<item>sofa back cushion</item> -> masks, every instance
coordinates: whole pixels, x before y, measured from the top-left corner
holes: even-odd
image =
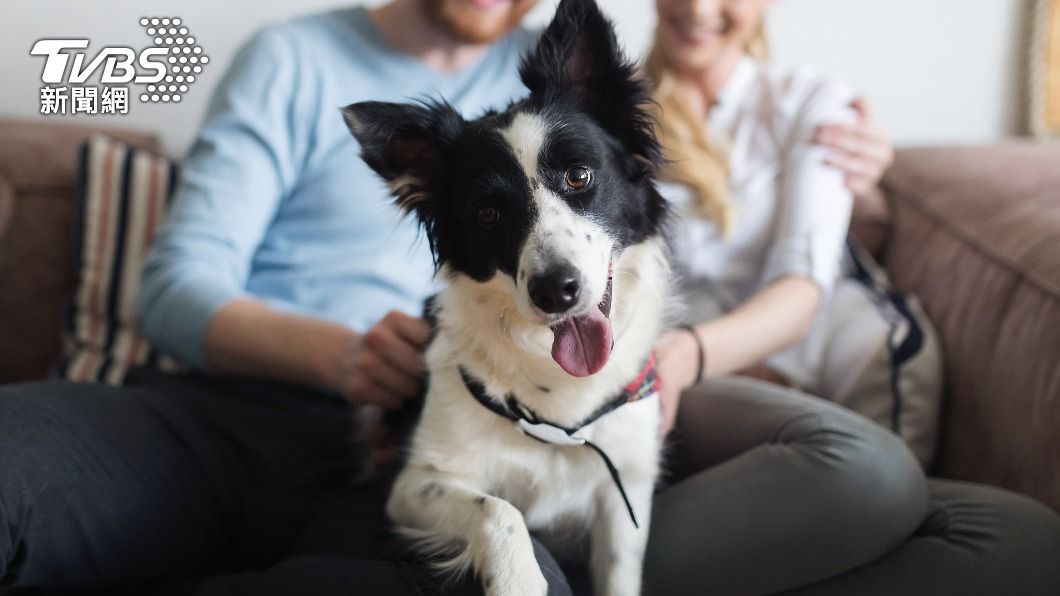
[[[67,124],[32,122],[0,119],[0,383],[43,378],[48,374],[60,352],[62,315],[74,289],[77,275],[73,261],[73,220],[77,180],[77,158],[81,145],[100,128]],[[153,136],[107,128],[107,134],[139,147],[157,150],[159,145]]]
[[[948,387],[943,416],[944,426],[937,471],[945,476],[999,485],[1029,494],[1060,510],[1060,327],[1060,144],[1011,143],[982,147],[903,149],[885,181],[891,199],[893,233],[887,245],[885,265],[899,288],[917,293],[942,338]]]

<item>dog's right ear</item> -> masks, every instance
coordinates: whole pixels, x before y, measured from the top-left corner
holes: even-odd
[[[429,200],[430,185],[444,169],[443,158],[445,145],[457,135],[465,121],[450,105],[443,103],[402,104],[370,101],[352,104],[342,109],[343,117],[348,127],[361,146],[363,161],[386,181],[400,208],[406,212],[417,211],[422,220],[424,204]]]

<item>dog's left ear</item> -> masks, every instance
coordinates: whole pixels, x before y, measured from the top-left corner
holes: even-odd
[[[653,120],[644,108],[649,99],[646,82],[638,75],[635,65],[625,57],[619,46],[612,23],[602,13],[594,0],[561,0],[553,19],[544,32],[535,49],[524,59],[520,69],[521,78],[533,95],[544,99],[561,95],[573,95],[586,110],[602,127],[621,141],[625,151],[637,157],[641,165],[652,171],[660,161],[661,153],[653,132]]]
[[[361,146],[361,156],[366,163],[387,182],[399,206],[406,212],[415,212],[421,221],[425,223],[430,197],[428,193],[431,184],[444,169],[444,144],[458,133],[464,122],[461,116],[447,103],[402,104],[381,102],[362,102],[349,105],[341,111],[348,127]]]

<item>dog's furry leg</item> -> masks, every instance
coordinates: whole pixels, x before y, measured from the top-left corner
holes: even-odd
[[[650,522],[653,482],[630,482],[625,487],[638,519],[639,529],[632,524],[625,503],[610,482],[603,485],[597,499],[597,516],[592,525],[590,552],[590,563],[593,579],[594,593],[598,596],[636,596],[640,595],[643,562]]]
[[[408,529],[430,556],[458,553],[450,563],[440,567],[455,572],[465,571],[469,565],[477,572],[487,596],[544,596],[547,592],[547,583],[535,558],[529,532],[521,513],[511,504],[460,482],[431,466],[411,462],[397,478],[387,505],[387,512],[392,520]]]

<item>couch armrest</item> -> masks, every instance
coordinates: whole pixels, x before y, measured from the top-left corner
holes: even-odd
[[[883,260],[898,288],[916,293],[939,330],[945,357],[947,389],[937,473],[945,476],[994,484],[1027,493],[1060,511],[1060,184],[1060,144],[1009,143],[980,147],[903,149],[897,153],[895,165],[885,179],[893,224]]]

